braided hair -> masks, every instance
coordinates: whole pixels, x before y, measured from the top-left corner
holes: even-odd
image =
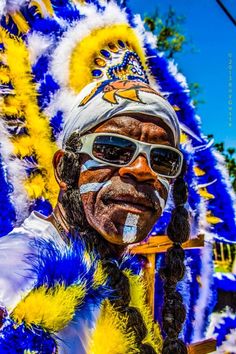
[[[165,266],[160,269],[160,275],[164,283],[164,303],[162,311],[163,325],[163,329],[166,333],[166,337],[163,344],[162,354],[187,354],[187,350],[186,346],[182,340],[178,338],[180,332],[186,317],[186,310],[183,304],[183,300],[181,294],[176,289],[177,283],[183,278],[185,273],[184,256],[184,251],[180,245],[188,240],[190,232],[190,227],[188,213],[184,206],[187,201],[188,195],[187,185],[183,177],[187,166],[184,164],[182,171],[179,177],[177,177],[173,186],[173,198],[175,206],[172,212],[171,219],[167,229],[167,235],[173,243],[173,246],[168,249],[165,258]]]
[[[61,178],[67,185],[67,189],[61,198],[61,202],[66,214],[66,217],[69,222],[70,228],[70,234],[74,237],[81,237],[85,243],[86,247],[89,252],[94,250],[99,254],[102,264],[104,270],[108,276],[108,285],[114,290],[113,297],[110,302],[116,311],[127,318],[126,333],[132,333],[135,337],[137,346],[140,354],[156,354],[155,350],[150,344],[142,343],[147,334],[147,328],[140,312],[138,309],[129,305],[131,299],[129,279],[119,266],[119,258],[124,249],[124,246],[114,245],[105,240],[100,234],[89,225],[85,216],[78,187],[78,181],[80,170],[80,155],[75,153],[77,149],[79,137],[77,133],[73,133],[67,142],[65,152],[59,166],[60,170]]]

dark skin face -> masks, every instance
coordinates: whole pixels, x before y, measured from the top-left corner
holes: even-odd
[[[128,166],[123,167],[99,166],[93,167],[86,170],[82,169],[78,182],[78,187],[83,189],[86,184],[86,193],[81,193],[82,202],[87,220],[91,226],[95,229],[108,241],[112,243],[121,245],[139,242],[145,239],[157,220],[162,214],[163,208],[168,195],[168,181],[160,179],[156,173],[152,171],[147,162],[146,156],[140,154],[133,163]],[[135,116],[118,116],[112,118],[93,129],[93,132],[107,132],[123,135],[146,143],[159,144],[174,146],[173,136],[171,130],[155,117],[142,117],[136,114]],[[108,184],[95,191],[89,191],[91,184],[103,183],[107,181]],[[82,154],[81,157],[82,166],[91,159],[88,155]]]

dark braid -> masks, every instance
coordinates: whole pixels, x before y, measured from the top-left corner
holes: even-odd
[[[173,188],[173,198],[175,205],[175,207],[172,212],[171,220],[168,226],[167,231],[168,236],[173,243],[173,246],[168,249],[165,258],[165,267],[160,269],[160,275],[164,282],[164,303],[162,312],[163,322],[163,329],[167,335],[164,341],[162,354],[187,354],[187,350],[186,346],[182,340],[178,338],[180,332],[181,332],[186,316],[186,310],[183,304],[183,300],[181,294],[176,289],[177,283],[183,278],[185,273],[184,256],[184,251],[180,245],[188,240],[190,232],[190,227],[188,213],[184,206],[187,201],[188,195],[187,185],[184,180],[183,176],[187,165],[184,165],[181,175],[176,179]]]
[[[66,146],[66,150],[60,165],[61,178],[67,185],[67,189],[61,198],[61,202],[66,213],[66,217],[70,226],[70,232],[73,238],[78,236],[84,241],[88,251],[90,252],[95,250],[100,256],[104,270],[108,275],[108,281],[110,286],[114,291],[113,297],[110,301],[113,306],[119,313],[127,318],[126,333],[134,333],[136,341],[140,354],[157,354],[151,345],[142,343],[147,334],[147,329],[139,309],[129,306],[131,300],[129,279],[119,267],[119,257],[124,248],[123,246],[113,245],[104,239],[97,231],[90,227],[85,216],[80,195],[79,190],[77,185],[80,171],[80,162],[79,155],[75,153],[78,146],[78,134],[74,133],[69,139]]]

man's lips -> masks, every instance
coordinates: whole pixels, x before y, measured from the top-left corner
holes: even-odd
[[[154,212],[156,209],[153,204],[152,202],[145,198],[135,198],[131,196],[118,196],[116,197],[108,197],[103,198],[103,201],[106,205],[111,203],[114,204],[130,209],[130,211],[141,211],[139,212],[149,211]]]

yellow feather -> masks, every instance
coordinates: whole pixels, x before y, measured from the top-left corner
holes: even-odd
[[[45,199],[46,197],[44,189],[44,181],[42,175],[38,174],[34,176],[25,181],[24,185],[29,197],[33,199],[38,198],[43,195],[44,195]]]
[[[48,288],[44,286],[33,290],[16,306],[11,315],[14,321],[19,324],[24,321],[27,326],[37,325],[41,326],[46,330],[54,332],[57,332],[63,329],[73,318],[76,309],[82,302],[86,293],[84,284],[80,285],[74,285],[67,287],[63,285],[58,285],[53,288]]]
[[[135,336],[131,333],[127,333],[126,330],[127,318],[124,316],[121,317],[114,309],[107,299],[103,304],[99,317],[96,323],[96,326],[92,334],[92,337],[88,345],[87,354],[133,354],[140,353],[136,345]]]
[[[208,223],[215,224],[222,223],[223,221],[223,220],[215,216],[210,212],[212,211],[208,211],[207,214],[206,219]]]
[[[40,187],[43,197],[47,196],[53,207],[57,201],[58,187],[55,180],[52,165],[52,161],[53,155],[57,148],[56,144],[51,142],[51,129],[47,120],[46,117],[41,114],[37,102],[37,94],[35,85],[32,81],[31,67],[30,65],[29,54],[22,40],[13,36],[8,34],[3,28],[0,28],[0,38],[4,44],[7,63],[9,69],[9,73],[11,81],[17,101],[17,108],[20,108],[19,116],[20,115],[25,117],[26,125],[29,135],[28,137],[22,136],[21,138],[13,139],[13,143],[15,148],[15,152],[23,157],[34,152],[36,155],[39,167],[43,170],[43,186]],[[31,189],[35,190],[34,180],[32,179],[26,183],[27,189],[32,197]],[[30,181],[33,183],[32,188],[28,188]]]
[[[139,349],[138,349],[134,334],[132,332],[128,333],[126,329],[127,323],[127,317],[117,312],[107,299],[103,304],[93,333],[88,346],[88,354],[131,354],[139,353]],[[153,324],[151,313],[145,302],[145,294],[146,292],[144,284],[139,276],[133,275],[130,270],[126,270],[125,273],[129,279],[130,284],[131,298],[130,306],[137,307],[141,313],[148,330],[148,334],[143,342],[151,344],[155,349],[157,353],[161,353],[162,345],[162,340],[158,324]]]
[[[147,69],[145,62],[145,55],[138,38],[133,30],[128,25],[123,24],[119,25],[113,25],[102,28],[93,30],[90,35],[86,37],[78,43],[71,55],[70,62],[69,87],[77,93],[79,93],[83,87],[93,81],[93,77],[91,72],[94,67],[94,60],[97,55],[99,55],[101,49],[106,47],[109,42],[115,42],[121,40],[125,42],[129,41],[131,47],[136,51],[140,58],[144,69]]]
[[[151,311],[147,304],[145,300],[146,298],[146,290],[145,283],[139,275],[133,275],[130,270],[124,270],[125,273],[129,280],[130,284],[130,289],[131,299],[130,306],[133,306],[139,309],[142,315],[143,319],[148,331],[148,335],[143,342],[151,344],[153,346],[157,353],[161,353],[162,345],[162,339],[160,331],[158,324],[154,324],[152,318]]]
[[[52,16],[53,16],[54,13],[51,2],[50,0],[42,0],[47,10],[49,15]]]
[[[182,144],[187,142],[188,141],[188,137],[185,133],[181,132],[180,139],[180,143]]]
[[[199,188],[198,193],[199,195],[206,199],[214,199],[215,197],[213,194],[209,193],[205,187],[203,188]]]
[[[180,111],[181,110],[180,107],[176,106],[178,105],[174,105],[172,106],[175,111]]]
[[[12,139],[12,141],[14,145],[14,151],[15,155],[19,155],[22,157],[29,156],[33,154],[33,150],[31,138],[28,136],[23,136],[19,138]]]
[[[204,171],[197,166],[196,167],[195,165],[194,170],[196,176],[201,176],[205,175],[205,171]]]
[[[10,79],[9,74],[9,70],[7,68],[3,67],[2,67],[0,71],[0,81],[5,84],[8,83],[9,83]]]
[[[98,261],[97,264],[97,266],[94,273],[93,280],[93,288],[96,288],[101,285],[104,284],[107,278],[107,274],[103,271],[103,269],[101,261]]]
[[[36,0],[32,0],[29,4],[29,7],[35,7],[36,9],[35,13],[40,15],[40,17],[44,18],[48,16],[49,14],[44,10],[47,10],[43,8],[42,3]]]
[[[15,12],[10,14],[10,17],[11,15],[13,21],[16,25],[19,31],[19,32],[26,33],[28,32],[30,28],[26,20],[22,14],[21,12]]]
[[[50,16],[51,18],[54,14],[53,8],[50,0],[32,0],[29,5],[31,7],[36,7],[37,11],[35,12],[41,15],[40,16],[44,18]]]
[[[19,112],[17,108],[13,106],[1,105],[1,110],[3,114],[3,115],[10,116],[18,116],[19,114]]]

